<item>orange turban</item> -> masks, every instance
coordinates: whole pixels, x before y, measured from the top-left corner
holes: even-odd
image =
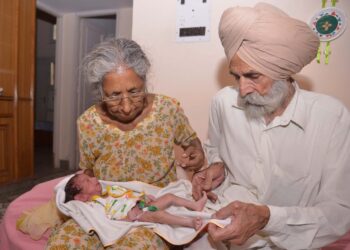
[[[219,35],[227,57],[230,62],[235,53],[250,66],[261,73],[270,77],[276,80],[281,79],[285,79],[298,72],[315,58],[319,44],[319,40],[316,34],[311,30],[307,24],[299,20],[290,17],[278,8],[265,3],[258,3],[254,8],[246,7],[235,7],[227,9],[223,14],[219,26]]]

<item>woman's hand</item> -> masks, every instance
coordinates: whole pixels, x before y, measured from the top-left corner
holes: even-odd
[[[245,243],[249,238],[255,234],[265,226],[269,220],[270,212],[268,207],[264,205],[256,205],[242,202],[238,201],[234,201],[214,214],[212,218],[219,219],[225,219],[231,216],[231,223],[224,228],[221,228],[212,223],[209,223],[208,232],[211,237],[214,241],[224,241],[237,245],[241,245]]]
[[[179,160],[178,164],[187,171],[196,171],[200,169],[204,164],[204,153],[201,144],[200,140],[197,138],[192,141],[190,145],[186,147],[184,147],[184,152]]]
[[[217,163],[213,163],[207,168],[194,174],[193,178],[192,179],[192,190],[194,199],[197,200],[201,198],[204,190],[206,192],[209,199],[214,203],[217,199],[217,195],[212,192],[211,191],[217,187],[223,182],[225,178],[225,174],[224,165],[221,161]]]

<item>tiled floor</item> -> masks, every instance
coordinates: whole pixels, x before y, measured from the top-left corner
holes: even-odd
[[[18,183],[11,184],[1,187],[0,192],[0,221],[9,203],[22,194],[28,191],[35,185],[39,183],[72,173],[73,172],[65,168],[53,168],[53,156],[52,152],[50,148],[36,148],[35,153],[35,176],[31,179]]]

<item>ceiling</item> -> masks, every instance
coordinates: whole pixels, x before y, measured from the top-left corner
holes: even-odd
[[[74,12],[92,11],[105,10],[115,9],[128,7],[132,7],[133,3],[133,0],[37,0],[37,6],[40,8],[50,10],[54,12],[62,14]]]

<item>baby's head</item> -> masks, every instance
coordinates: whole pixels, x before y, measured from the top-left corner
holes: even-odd
[[[82,173],[73,176],[67,183],[65,187],[65,193],[66,195],[65,202],[67,202],[71,200],[79,200],[84,202],[90,200],[93,195],[101,195],[102,191],[102,187],[96,177],[90,177],[89,175]]]

